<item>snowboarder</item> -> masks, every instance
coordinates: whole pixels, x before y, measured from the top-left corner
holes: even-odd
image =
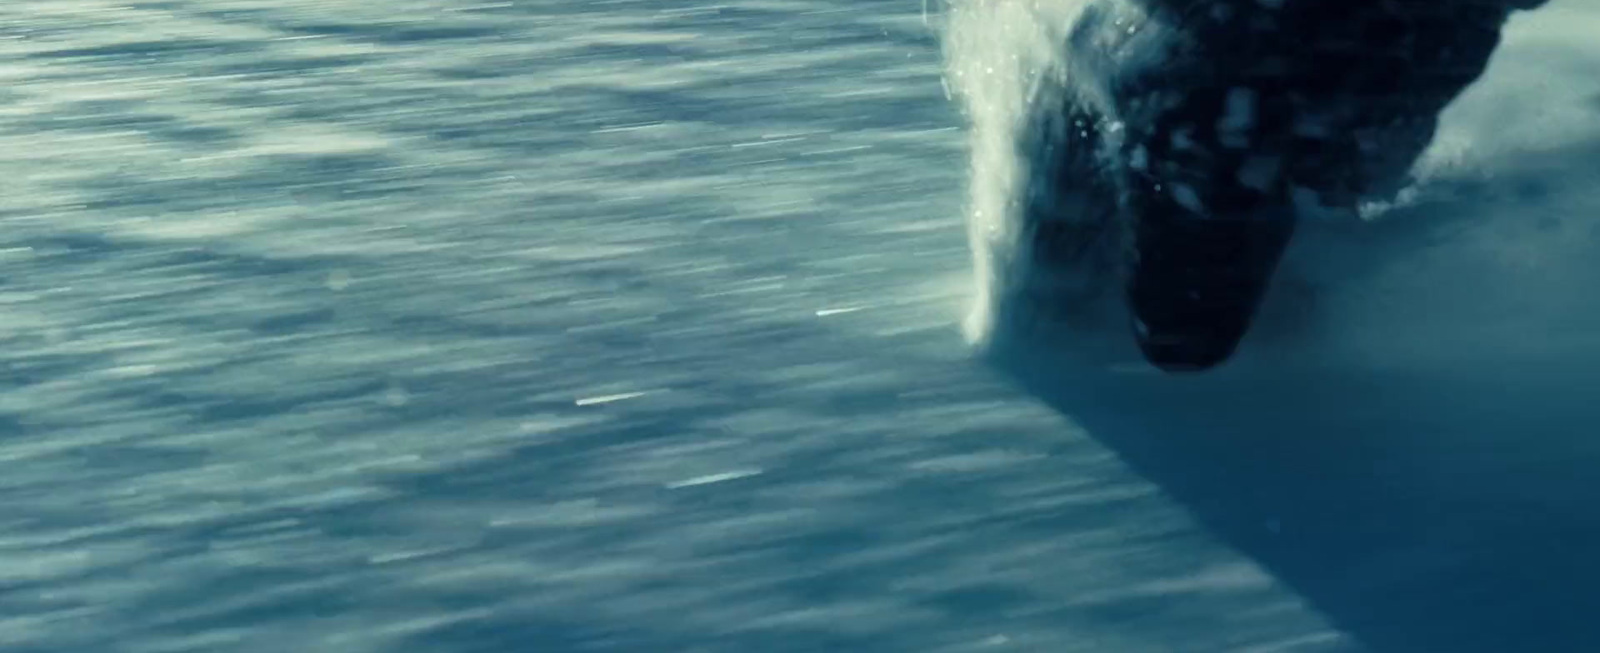
[[[1075,137],[1086,140],[1060,152],[1096,151],[1104,184],[1127,228],[1124,292],[1139,347],[1149,362],[1168,371],[1208,369],[1227,360],[1245,335],[1298,221],[1313,211],[1352,210],[1361,200],[1390,194],[1406,183],[1408,171],[1433,137],[1440,111],[1484,72],[1510,13],[1544,4],[1544,0],[1101,0],[1084,11],[1066,44],[1079,74],[1087,74],[1103,107],[1069,106],[1062,110],[1098,126]]]

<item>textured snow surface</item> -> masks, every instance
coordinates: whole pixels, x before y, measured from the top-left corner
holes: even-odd
[[[965,228],[970,157],[961,114],[942,86],[941,12],[899,0],[630,1],[280,0],[9,0],[0,6],[0,606],[0,651],[41,652],[972,651],[1088,652],[1579,651],[1595,642],[1600,451],[1587,407],[1598,392],[1591,294],[1600,145],[1600,13],[1590,0],[1563,0],[1519,23],[1493,79],[1455,111],[1431,165],[1439,181],[1387,215],[1398,228],[1374,248],[1343,238],[1311,257],[1304,269],[1340,279],[1325,321],[1208,383],[1171,383],[1139,372],[1047,364],[1017,371],[974,360],[956,330],[972,283]]]

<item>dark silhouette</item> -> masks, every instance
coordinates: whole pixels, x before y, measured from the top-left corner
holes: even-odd
[[[1046,133],[1037,155],[1057,160],[1036,162],[1056,171],[1041,181],[1055,194],[1088,194],[1091,202],[1062,205],[1077,215],[1032,215],[1041,265],[1082,256],[1082,242],[1102,236],[1108,223],[1121,224],[1124,292],[1139,347],[1147,360],[1166,371],[1205,370],[1228,361],[1247,332],[1299,220],[1312,211],[1350,212],[1363,200],[1386,197],[1405,184],[1408,171],[1434,135],[1439,112],[1483,73],[1510,13],[1542,4],[1543,0],[1104,0],[1087,8],[1066,40],[1069,88],[1060,107],[1061,124],[1077,126]],[[1090,224],[1089,233],[1061,227]]]

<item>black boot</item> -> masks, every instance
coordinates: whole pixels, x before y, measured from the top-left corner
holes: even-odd
[[[1541,4],[1536,0],[1104,0],[1087,13],[1069,48],[1101,84],[1117,126],[1114,169],[1124,219],[1132,224],[1125,289],[1139,346],[1149,361],[1166,370],[1204,370],[1228,360],[1246,334],[1299,219],[1306,219],[1310,209],[1354,212],[1357,202],[1396,189],[1433,135],[1440,111],[1484,71],[1510,10]]]

